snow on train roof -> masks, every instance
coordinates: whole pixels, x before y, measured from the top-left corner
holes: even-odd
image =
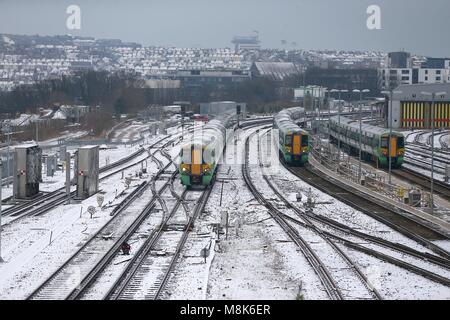
[[[388,129],[363,123],[361,127],[362,127],[362,131],[375,135],[381,135],[386,133],[389,131]],[[340,120],[341,125],[343,125],[347,126],[356,131],[360,130],[359,120],[355,120],[342,116],[341,115]],[[336,122],[334,123],[339,123],[339,117],[337,116],[333,116],[332,118],[331,116],[331,121]],[[403,134],[397,131],[393,131],[393,134],[399,135]]]
[[[275,121],[279,129],[288,130],[302,130],[294,121],[301,118],[305,116],[305,109],[300,107],[295,107],[291,108],[285,109],[279,112],[275,117]]]

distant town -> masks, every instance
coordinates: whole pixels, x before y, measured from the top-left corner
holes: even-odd
[[[70,36],[26,36],[1,34],[0,39],[0,90],[11,90],[19,85],[34,83],[41,80],[56,78],[79,71],[88,70],[103,70],[108,71],[131,70],[139,75],[144,79],[179,79],[187,75],[186,71],[204,71],[212,76],[211,71],[230,72],[230,75],[244,75],[250,77],[250,70],[254,62],[270,62],[275,64],[282,63],[290,63],[288,72],[301,71],[313,66],[322,68],[351,69],[369,68],[374,69],[383,67],[387,54],[379,52],[323,51],[292,49],[264,49],[260,47],[258,39],[251,39],[255,45],[248,45],[249,40],[237,37],[233,38],[234,48],[213,48],[209,49],[185,48],[144,47],[136,43],[128,43],[113,39],[109,40]],[[416,63],[424,61],[425,57],[412,57]],[[270,76],[283,77],[283,74],[275,75],[275,69]]]

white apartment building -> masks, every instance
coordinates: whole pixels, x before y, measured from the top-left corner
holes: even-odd
[[[423,84],[446,83],[450,82],[450,67],[446,69],[436,69],[424,68],[418,69],[418,82],[416,83]]]
[[[392,67],[390,66],[378,69],[379,86],[383,89],[394,88],[401,85],[422,84],[435,84],[450,83],[450,59],[443,59],[429,58],[429,62],[423,64],[419,67],[414,67],[409,64],[404,68]]]

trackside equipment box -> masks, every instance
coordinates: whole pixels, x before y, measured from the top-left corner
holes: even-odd
[[[30,145],[26,146],[20,146],[15,148],[14,157],[13,186],[13,196],[17,199],[28,199],[33,197],[39,193],[39,183],[42,182],[42,149],[37,145]]]
[[[76,154],[75,165],[75,175],[77,191],[76,191],[78,199],[85,199],[89,197],[98,192],[99,178],[99,146],[88,146],[79,148]]]

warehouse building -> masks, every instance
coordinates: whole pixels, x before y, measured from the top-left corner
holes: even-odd
[[[202,114],[211,115],[215,115],[224,114],[228,112],[236,111],[237,110],[237,106],[240,106],[241,114],[244,119],[247,115],[247,112],[246,103],[242,103],[231,101],[215,101],[217,102],[200,103],[200,113]]]
[[[434,113],[434,124],[435,128],[450,128],[450,83],[442,84],[425,84],[403,85],[396,88],[393,96],[392,107],[392,124],[393,128],[431,128],[432,124],[432,97],[423,93],[446,93],[435,96]],[[388,124],[390,123],[389,112],[388,113]]]

